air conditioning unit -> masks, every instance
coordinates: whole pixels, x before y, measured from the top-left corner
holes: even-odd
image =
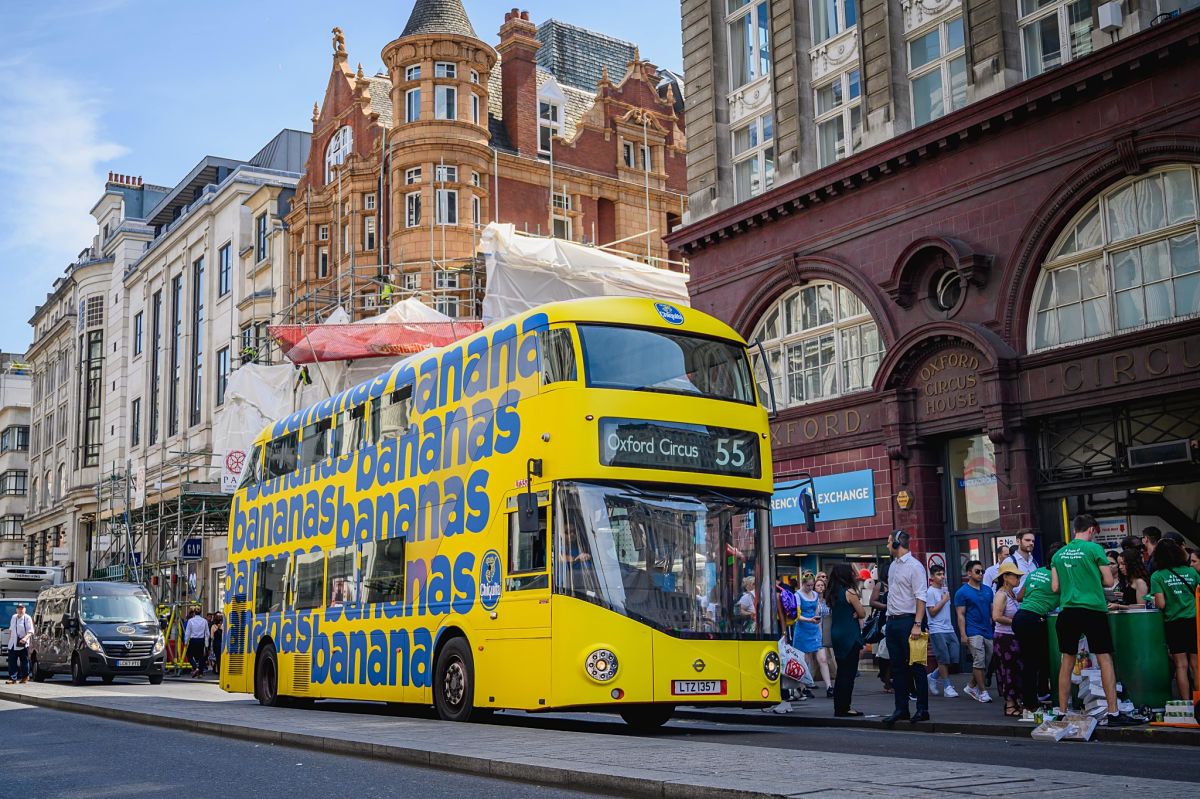
[[[1127,450],[1127,460],[1130,468],[1143,468],[1175,463],[1188,463],[1194,460],[1195,443],[1186,439],[1181,439],[1146,445],[1129,446]]]

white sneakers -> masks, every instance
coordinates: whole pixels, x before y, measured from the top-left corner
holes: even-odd
[[[953,685],[947,682],[945,686],[944,692],[944,696],[948,698],[956,698],[959,696],[958,692],[954,689]]]
[[[982,703],[989,703],[993,701],[990,695],[986,689],[981,692],[973,686],[969,684],[965,687],[964,691],[968,696]]]
[[[940,696],[939,685],[940,680],[935,673],[927,676],[928,690],[929,694],[933,696]]]
[[[957,698],[959,695],[948,678],[943,681],[936,671],[927,676],[930,695],[937,696],[944,696],[947,698]]]

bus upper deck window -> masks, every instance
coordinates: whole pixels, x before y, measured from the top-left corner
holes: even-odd
[[[298,432],[292,432],[266,443],[266,477],[269,479],[282,476],[295,471],[297,465],[298,451]]]
[[[541,353],[541,377],[543,385],[559,382],[576,380],[576,362],[575,351],[570,329],[558,328],[539,332],[539,344]]]
[[[379,440],[390,438],[398,438],[407,430],[410,424],[409,415],[412,390],[411,386],[406,386],[384,396],[381,402],[376,402],[376,407],[381,406]]]
[[[300,448],[300,467],[303,468],[314,465],[324,460],[330,456],[329,445],[329,434],[331,427],[331,420],[326,419],[308,425],[304,428]]]
[[[260,478],[261,454],[261,448],[256,445],[252,445],[250,449],[238,483],[239,488],[257,484]]]

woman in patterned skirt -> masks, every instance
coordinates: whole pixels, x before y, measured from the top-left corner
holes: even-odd
[[[1022,714],[1021,701],[1022,684],[1020,652],[1016,637],[1012,629],[1012,621],[1020,606],[1015,596],[1022,573],[1012,561],[1006,561],[1000,567],[994,583],[995,593],[992,608],[992,616],[995,623],[994,634],[994,659],[998,691],[1005,703],[1004,711],[1006,716],[1019,718]]]

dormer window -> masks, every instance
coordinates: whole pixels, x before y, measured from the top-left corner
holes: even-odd
[[[332,135],[326,150],[325,167],[325,182],[329,183],[333,178],[333,167],[342,165],[352,150],[352,129],[348,126],[344,126]]]
[[[561,105],[545,100],[539,100],[539,132],[538,147],[540,153],[551,153],[551,137],[561,133]]]
[[[435,65],[435,78],[456,78],[456,64],[451,62],[437,62]]]

